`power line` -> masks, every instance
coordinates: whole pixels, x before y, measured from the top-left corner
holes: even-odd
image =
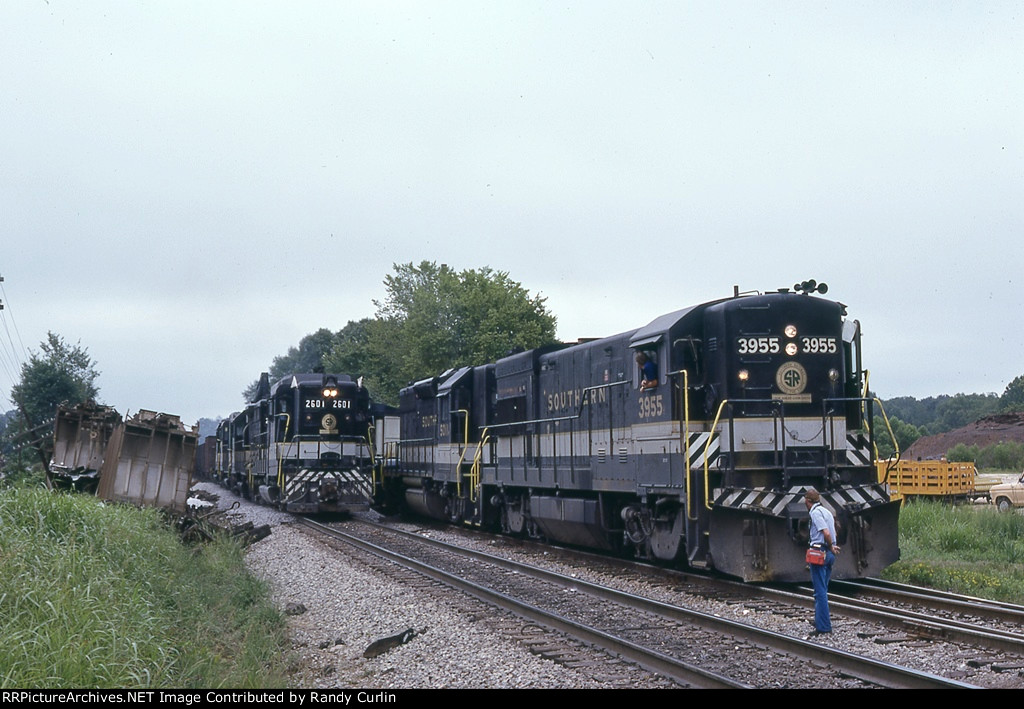
[[[9,318],[21,345],[21,352],[26,352],[9,307],[9,303],[5,306],[4,299],[8,299],[3,284],[4,278],[0,275],[0,292],[5,298],[0,300],[0,322],[3,326],[5,338],[0,338],[0,367],[10,384],[0,395],[13,405],[14,403],[9,394],[10,390],[18,380],[19,375],[22,368],[22,360],[18,358],[17,350],[8,323]]]
[[[17,335],[22,354],[24,360],[28,360],[28,355],[19,331],[13,317],[13,313],[11,313],[11,321],[14,326],[15,332]],[[8,300],[5,289],[3,285],[4,281],[4,277],[0,274],[0,295],[2,295],[4,299]],[[0,310],[4,309],[3,300],[0,300]],[[8,302],[7,310],[10,312],[10,307]],[[10,340],[9,332],[8,334],[8,339]],[[13,340],[11,342],[13,348]]]

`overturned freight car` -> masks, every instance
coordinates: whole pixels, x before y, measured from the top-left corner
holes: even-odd
[[[140,410],[137,414],[117,428],[111,436],[104,458],[97,495],[104,499],[169,509],[181,513],[185,512],[194,467],[198,435],[194,429],[186,428],[177,416],[144,410]]]
[[[114,430],[122,423],[122,416],[111,407],[99,405],[91,401],[71,407],[59,406],[55,415],[53,452],[46,472],[47,483],[50,488],[72,489],[90,493],[95,492],[108,443]]]

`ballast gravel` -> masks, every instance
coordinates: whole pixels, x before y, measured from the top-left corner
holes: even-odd
[[[470,621],[455,608],[459,595],[451,594],[451,605],[414,593],[407,587],[357,567],[292,526],[290,515],[242,501],[232,515],[256,525],[271,524],[272,534],[249,547],[246,561],[255,574],[269,583],[275,603],[283,610],[294,604],[303,606],[305,611],[287,617],[294,650],[289,669],[294,687],[391,689],[408,688],[588,688],[619,687],[623,685],[599,682],[574,670],[530,653],[523,647]],[[363,653],[373,641],[399,634],[411,628],[417,633],[410,641],[373,658],[363,658]],[[220,496],[217,505],[226,510],[237,498],[212,484],[202,482],[193,487]]]
[[[293,526],[292,516],[244,501],[212,483],[197,483],[194,488],[218,496],[217,506],[225,511],[237,501],[241,505],[229,513],[240,521],[271,525],[273,533],[248,547],[247,562],[253,572],[271,586],[274,602],[283,610],[301,605],[305,610],[287,618],[293,646],[289,667],[292,687],[391,689],[416,688],[614,688],[651,686],[638,679],[635,685],[624,684],[621,678],[602,681],[590,673],[533,654],[522,644],[479,623],[458,604],[466,602],[460,593],[427,594],[387,577],[324,546]],[[864,622],[833,616],[833,634],[817,641],[849,651],[990,687],[1022,687],[1022,678],[1014,672],[999,677],[967,664],[978,653],[934,644],[907,642],[879,646]],[[808,636],[810,615],[795,617],[750,608],[744,605],[695,596],[684,599],[688,606],[797,637]],[[369,659],[362,656],[370,643],[411,629],[417,634],[410,641]],[[656,597],[662,594],[639,581],[631,591]],[[577,567],[563,573],[581,574]],[[679,597],[661,599],[679,603]]]

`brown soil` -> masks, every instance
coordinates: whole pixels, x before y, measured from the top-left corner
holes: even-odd
[[[941,458],[952,448],[960,443],[982,447],[1008,441],[1017,442],[1024,442],[1024,412],[1011,413],[988,416],[962,428],[939,434],[920,438],[901,455],[904,460],[924,460]]]

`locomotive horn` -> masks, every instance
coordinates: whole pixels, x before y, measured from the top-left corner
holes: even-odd
[[[811,279],[794,285],[794,291],[806,294],[817,292],[824,294],[828,292],[828,286],[824,283],[817,283],[815,279]]]

